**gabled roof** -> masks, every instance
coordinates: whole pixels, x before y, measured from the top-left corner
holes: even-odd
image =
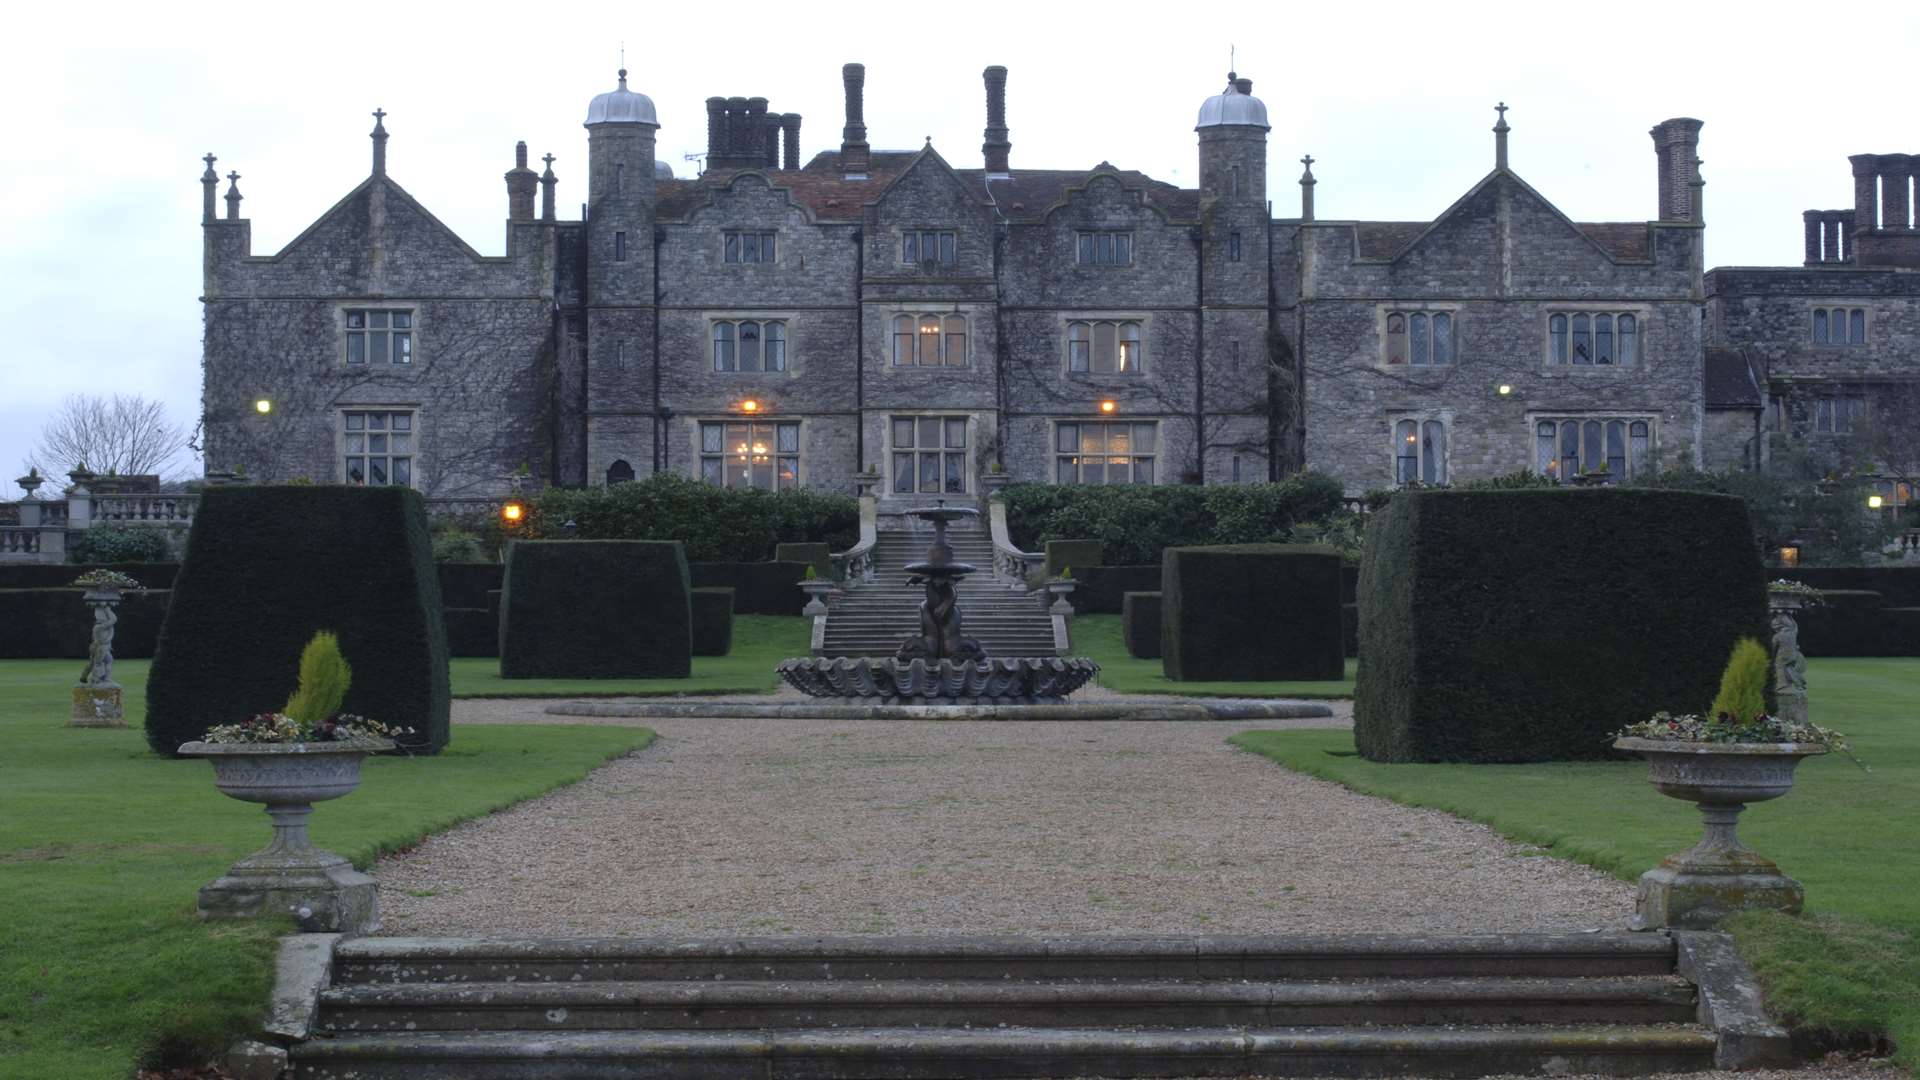
[[[1598,253],[1615,262],[1645,262],[1651,259],[1650,227],[1645,222],[1605,223],[1582,223],[1573,221],[1510,169],[1496,168],[1478,182],[1431,222],[1354,222],[1359,257],[1366,260],[1396,261],[1410,251],[1427,235],[1458,213],[1489,185],[1503,178],[1513,184],[1590,242]]]
[[[306,241],[330,222],[347,214],[350,206],[377,184],[383,186],[389,197],[397,197],[403,204],[419,214],[434,231],[475,262],[501,262],[505,257],[485,257],[471,247],[465,240],[385,173],[370,175],[345,195],[275,254],[255,258],[282,259],[294,252]]]
[[[1761,408],[1765,403],[1758,376],[1744,348],[1709,345],[1705,350],[1703,381],[1704,405],[1710,408]]]

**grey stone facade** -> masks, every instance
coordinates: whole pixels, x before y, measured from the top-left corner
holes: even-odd
[[[375,123],[373,174],[278,255],[254,255],[235,189],[221,218],[211,159],[205,186],[205,413],[208,468],[242,467],[261,479],[339,481],[376,469],[369,416],[406,417],[408,439],[384,435],[379,477],[411,483],[432,497],[493,497],[523,465],[538,484],[604,483],[657,471],[850,492],[863,466],[880,468],[883,507],[981,494],[980,476],[997,465],[1019,481],[1118,475],[1164,483],[1266,481],[1305,465],[1333,473],[1355,494],[1413,475],[1455,481],[1536,468],[1559,473],[1758,461],[1762,384],[1778,393],[1822,379],[1912,378],[1920,292],[1891,231],[1857,263],[1703,273],[1697,120],[1672,120],[1655,127],[1654,221],[1575,224],[1506,166],[1503,118],[1489,175],[1432,222],[1316,221],[1309,173],[1300,217],[1270,217],[1265,110],[1242,78],[1204,104],[1196,134],[1199,189],[1182,189],[1103,162],[1087,170],[1024,170],[1005,123],[1005,69],[990,68],[984,168],[957,168],[930,145],[908,152],[871,149],[862,114],[863,68],[848,64],[844,142],[799,166],[800,116],[769,111],[764,98],[708,98],[708,170],[679,180],[656,161],[653,103],[622,85],[590,107],[586,221],[555,220],[553,171],[535,178],[522,145],[508,174],[508,254],[480,257],[386,175],[384,123]],[[1866,347],[1814,348],[1806,324],[1818,296],[1871,309]],[[382,336],[353,320],[406,317],[411,362],[397,363],[398,321]],[[1808,216],[1810,252],[1819,254],[1827,218]],[[1709,371],[1709,345],[1729,349]]]

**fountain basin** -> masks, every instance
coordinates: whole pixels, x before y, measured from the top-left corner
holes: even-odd
[[[777,671],[788,684],[813,697],[865,700],[885,704],[1061,704],[1067,695],[1084,686],[1099,670],[1099,664],[1084,658],[1036,657],[997,658],[971,662],[949,660],[834,657],[786,660]]]

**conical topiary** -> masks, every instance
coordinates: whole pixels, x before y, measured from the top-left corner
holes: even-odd
[[[1736,725],[1749,723],[1765,713],[1765,693],[1771,662],[1767,649],[1757,639],[1747,637],[1738,639],[1724,670],[1719,690],[1709,714]]]
[[[297,689],[281,711],[305,728],[313,729],[338,713],[351,685],[352,671],[342,655],[336,635],[329,631],[318,631],[304,648],[300,660]]]

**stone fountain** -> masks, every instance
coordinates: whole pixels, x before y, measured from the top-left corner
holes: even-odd
[[[932,522],[935,536],[925,561],[907,564],[908,584],[925,587],[918,632],[908,637],[892,657],[790,659],[780,664],[779,673],[790,685],[814,697],[873,699],[890,704],[1059,704],[1100,670],[1095,662],[1082,658],[1036,657],[989,658],[978,642],[965,636],[955,585],[978,568],[956,560],[946,535],[949,522],[979,516],[976,509],[948,507],[943,502],[936,507],[907,510],[906,515]]]

